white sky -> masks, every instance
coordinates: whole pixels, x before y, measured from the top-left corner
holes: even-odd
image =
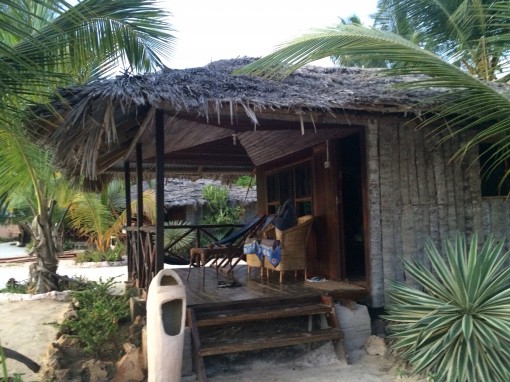
[[[237,0],[160,0],[172,14],[171,22],[175,30],[174,34],[177,38],[173,59],[168,63],[169,67],[178,69],[201,66],[220,59],[227,59],[245,56],[257,57],[269,54],[279,45],[314,29],[337,25],[340,17],[345,19],[353,14],[357,14],[365,25],[370,26],[372,22],[369,16],[375,12],[377,0],[257,0],[253,1]],[[316,64],[329,66],[329,58]]]

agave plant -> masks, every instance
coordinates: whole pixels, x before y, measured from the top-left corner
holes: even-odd
[[[430,269],[423,264],[415,262],[405,262],[405,270],[422,286],[420,290],[398,283],[393,284],[389,295],[393,299],[386,317],[389,322],[391,347],[396,354],[409,362],[416,373],[433,374],[436,381],[454,381],[501,382],[510,380],[510,273],[508,265],[509,252],[504,250],[504,241],[497,241],[491,237],[481,247],[475,234],[467,247],[465,236],[459,234],[452,240],[446,242],[444,258],[430,240],[426,246],[426,252],[431,264]]]

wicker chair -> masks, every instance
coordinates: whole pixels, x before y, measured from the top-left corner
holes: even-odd
[[[260,278],[262,279],[264,275],[264,261],[260,259],[256,253],[245,253],[245,259],[247,266],[248,276],[250,276],[252,267],[260,270]],[[275,215],[269,215],[265,223],[257,234],[256,236],[256,240],[259,241],[263,239],[275,239],[275,227],[270,223]],[[251,242],[254,238],[248,238],[245,243],[247,242]]]
[[[256,253],[246,253],[245,256],[247,267],[248,277],[251,273],[251,269],[254,268],[260,269],[260,276],[261,280],[263,278],[264,270],[264,263],[259,257]]]
[[[284,231],[276,230],[276,239],[280,241],[281,258],[279,263],[275,268],[267,258],[264,259],[263,269],[267,269],[267,276],[269,276],[269,271],[276,271],[280,272],[280,282],[283,282],[284,271],[294,271],[296,279],[298,270],[304,270],[306,280],[307,276],[306,261],[306,248],[313,221],[313,215],[306,215],[298,218],[298,224],[295,226]]]

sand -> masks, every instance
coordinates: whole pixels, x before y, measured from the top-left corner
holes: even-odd
[[[61,321],[64,313],[66,311],[68,303],[54,300],[47,298],[45,299],[21,301],[0,301],[0,340],[2,345],[19,352],[27,356],[40,364],[44,359],[45,354],[49,344],[55,339],[56,329],[48,323]],[[18,373],[23,374],[23,381],[40,381],[39,377],[24,365],[8,358],[7,363],[7,368],[10,374]]]

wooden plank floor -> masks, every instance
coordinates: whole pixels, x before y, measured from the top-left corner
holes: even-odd
[[[174,269],[179,275],[186,287],[187,305],[190,306],[204,304],[233,301],[269,298],[278,298],[312,296],[320,294],[325,292],[306,286],[302,273],[295,280],[293,272],[286,272],[283,283],[279,283],[279,272],[270,273],[269,279],[265,278],[261,281],[258,269],[252,269],[250,277],[248,277],[246,265],[239,265],[234,269],[233,277],[220,272],[217,278],[215,267],[205,267],[205,282],[203,282],[202,275],[203,268],[192,268],[188,279],[188,268],[182,268]],[[233,287],[219,287],[220,282],[227,284],[231,283],[235,281],[241,286]],[[346,290],[347,294],[342,298],[348,298],[350,292]]]

